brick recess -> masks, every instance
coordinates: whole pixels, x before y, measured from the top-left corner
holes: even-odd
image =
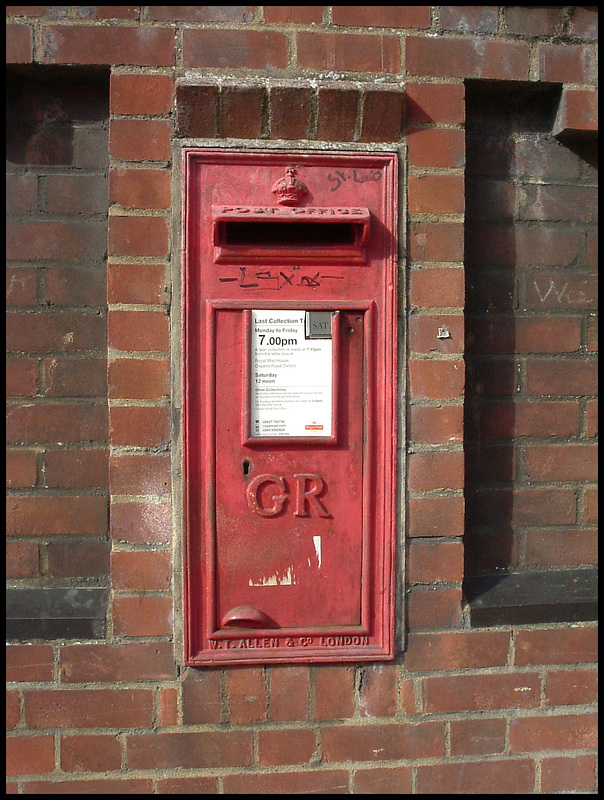
[[[7,142],[20,154],[8,174],[7,359],[9,529],[7,564],[13,586],[74,585],[84,574],[88,586],[110,576],[111,599],[105,640],[11,642],[7,648],[7,791],[14,793],[420,793],[595,792],[595,625],[580,623],[470,629],[461,593],[464,575],[510,556],[525,570],[593,565],[597,533],[593,453],[597,434],[594,173],[584,143],[595,127],[597,12],[591,7],[7,7],[7,59],[22,81],[22,65],[66,65],[63,77],[80,64],[110,67],[109,126],[87,119],[73,128],[72,160],[66,161],[67,140],[48,118],[28,152],[46,154],[44,164],[25,160],[24,134]],[[188,143],[241,139],[293,147],[301,142],[406,146],[404,258],[399,291],[406,318],[406,574],[406,651],[392,663],[193,670],[181,664],[181,521],[171,495],[180,492],[180,465],[173,461],[178,422],[169,400],[181,368],[171,362],[171,341],[178,343],[179,212],[171,166],[184,137]],[[499,97],[493,102],[516,127],[503,136],[487,122],[469,145],[464,126],[468,111],[465,80],[534,86],[553,81],[564,99],[540,118],[536,102],[526,131]],[[473,544],[485,513],[512,525]],[[477,458],[472,442],[480,442],[480,482],[467,485],[468,460]],[[481,437],[464,442],[472,416],[478,407]],[[489,202],[467,190],[470,181],[482,181]],[[584,137],[566,149],[565,135]],[[102,150],[105,167],[93,162]]]

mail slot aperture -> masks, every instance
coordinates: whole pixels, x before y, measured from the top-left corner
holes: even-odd
[[[299,208],[282,207],[218,207],[214,207],[213,241],[215,248],[215,259],[217,263],[268,263],[278,260],[282,263],[326,263],[357,264],[366,262],[366,247],[370,233],[370,214],[367,208],[308,207]]]
[[[183,461],[185,524],[184,609],[186,661],[190,666],[386,660],[394,656],[394,563],[396,504],[396,276],[397,268],[396,213],[398,161],[395,153],[230,151],[189,148],[184,150],[183,357]]]

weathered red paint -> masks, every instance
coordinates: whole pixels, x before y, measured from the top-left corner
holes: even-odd
[[[186,661],[189,665],[373,660],[393,658],[396,425],[396,379],[397,155],[392,153],[242,152],[189,148],[184,151],[183,365],[185,506],[186,512],[185,604]],[[254,437],[250,413],[252,310],[331,311],[332,315],[332,427],[322,435],[321,426],[307,425],[308,435]]]

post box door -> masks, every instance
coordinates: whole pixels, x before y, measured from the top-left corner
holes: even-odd
[[[192,665],[378,659],[393,658],[393,580],[396,410],[395,231],[396,157],[392,154],[233,153],[191,149],[186,151],[184,205],[185,230],[184,291],[185,504],[187,513],[185,608],[187,662]],[[331,191],[350,182],[334,201]]]

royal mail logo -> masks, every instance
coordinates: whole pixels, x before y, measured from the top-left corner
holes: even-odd
[[[308,424],[304,426],[306,431],[307,430],[319,431],[324,429],[324,425],[314,424]]]

